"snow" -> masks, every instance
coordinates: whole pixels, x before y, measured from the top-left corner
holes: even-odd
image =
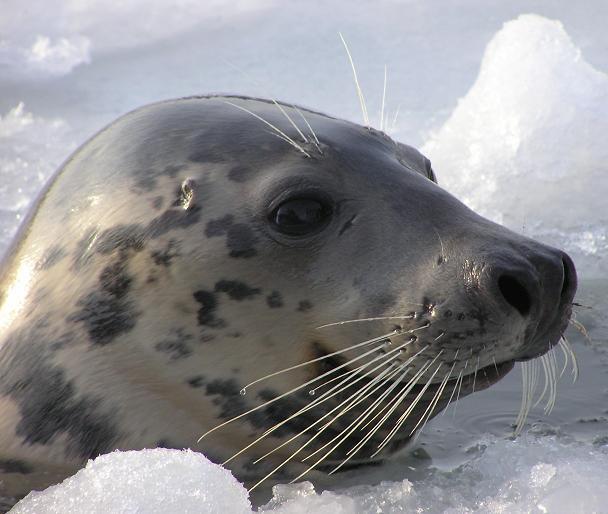
[[[162,449],[116,452],[101,456],[88,463],[86,467],[59,485],[53,486],[42,492],[32,492],[10,511],[14,514],[99,514],[115,513],[119,514],[140,513],[150,514],[171,512],[189,514],[239,514],[252,512],[246,491],[227,470],[212,463],[201,454],[187,450],[183,451]]]
[[[408,480],[355,487],[338,492],[325,491],[318,494],[310,482],[275,486],[272,500],[257,512],[285,514],[314,514],[400,513],[413,512],[422,513],[441,512],[445,514],[549,512],[559,514],[602,512],[608,502],[608,491],[605,487],[605,478],[608,474],[608,451],[577,444],[562,444],[551,438],[512,441],[492,438],[481,442],[477,448],[477,455],[469,462],[449,472],[437,473],[429,480],[414,484]],[[12,510],[11,514],[56,514],[159,513],[163,512],[236,514],[252,512],[245,488],[225,469],[208,461],[204,456],[191,451],[157,449],[113,453],[99,457],[73,476],[43,492],[32,492]]]
[[[75,142],[70,140],[70,126],[61,118],[47,119],[35,116],[27,110],[23,103],[19,103],[4,115],[0,114],[0,173],[2,177],[0,184],[0,258],[8,244],[32,199],[66,156],[66,152],[76,147]]]
[[[287,3],[268,0],[150,2],[146,0],[129,0],[111,5],[101,0],[29,0],[3,0],[0,21],[0,255],[6,249],[36,192],[76,146],[112,119],[130,109],[158,99],[216,91],[236,92],[294,101],[342,117],[361,121],[348,65],[336,34],[341,29],[349,42],[371,113],[378,113],[384,62],[389,64],[388,106],[391,121],[400,104],[402,108],[391,133],[399,140],[419,146],[432,160],[441,184],[481,214],[526,234],[563,248],[573,256],[581,276],[598,280],[592,298],[606,299],[608,256],[608,144],[608,78],[602,70],[608,68],[607,5],[603,0],[592,2],[584,9],[572,2],[406,1],[380,0],[372,10],[365,1]],[[540,513],[607,512],[608,428],[605,415],[605,375],[608,365],[589,350],[580,388],[558,400],[553,427],[527,434],[516,441],[505,438],[518,407],[515,392],[501,384],[458,403],[463,418],[437,420],[426,428],[435,462],[427,470],[409,474],[405,461],[398,460],[352,481],[352,475],[342,474],[329,490],[308,483],[275,485],[273,498],[260,511],[286,513]],[[195,452],[158,449],[103,455],[62,484],[28,496],[10,512],[147,512],[251,512],[245,488],[226,471]],[[606,343],[605,304],[595,302],[586,322],[595,340]],[[526,14],[532,7],[544,16]],[[445,448],[457,448],[455,457]]]

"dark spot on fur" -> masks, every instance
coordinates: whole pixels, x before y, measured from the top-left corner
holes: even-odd
[[[175,178],[178,174],[186,165],[177,165],[171,164],[162,169],[159,169],[152,166],[148,167],[144,166],[140,169],[134,172],[135,182],[134,186],[136,191],[141,191],[152,192],[157,186],[158,178],[162,176],[167,176],[170,178]]]
[[[104,345],[110,343],[118,336],[128,332],[136,326],[136,320],[139,315],[134,309],[133,303],[126,298],[132,283],[132,278],[127,274],[125,261],[121,260],[105,267],[99,275],[99,289],[91,292],[80,298],[77,303],[80,309],[68,317],[68,321],[75,322],[82,322],[88,332],[92,342],[97,345]]]
[[[33,467],[23,461],[14,459],[0,459],[0,472],[13,473],[28,474],[33,472]]]
[[[460,313],[456,316],[457,320],[461,321],[465,319],[466,315],[464,313]]]
[[[155,344],[155,349],[168,355],[172,361],[182,359],[188,357],[192,354],[192,350],[189,344],[193,339],[192,335],[185,332],[183,329],[179,328],[171,332],[167,338]]]
[[[234,219],[233,215],[227,215],[222,218],[211,220],[207,223],[205,230],[205,235],[208,237],[216,237],[221,236],[226,234],[229,227],[233,225]]]
[[[171,439],[166,437],[167,438],[162,438],[157,441],[155,447],[158,448],[182,450],[185,448],[184,445],[181,445],[177,443],[172,442]]]
[[[394,307],[398,300],[397,296],[393,295],[389,293],[379,293],[371,296],[370,300],[370,304],[373,305],[373,311],[378,312],[387,311]]]
[[[267,305],[271,308],[278,308],[283,307],[283,303],[282,296],[278,291],[272,291],[272,293],[266,297]]]
[[[254,246],[257,240],[251,228],[244,224],[234,224],[228,229],[227,245],[230,250],[229,255],[234,258],[250,258],[256,255],[257,251]]]
[[[220,318],[216,318],[216,312],[218,304],[216,296],[212,293],[204,290],[200,290],[193,293],[194,298],[201,306],[199,309],[197,317],[199,325],[207,326],[213,328],[223,328],[226,324],[224,320]]]
[[[155,250],[150,253],[151,257],[156,265],[160,266],[169,267],[174,257],[178,257],[180,254],[179,250],[180,246],[178,241],[171,239],[163,250]]]
[[[212,403],[221,407],[220,417],[224,418],[230,418],[242,413],[246,410],[246,403],[243,395],[240,394],[241,388],[234,379],[215,379],[206,384],[206,395],[216,396]]]
[[[9,396],[19,408],[20,418],[16,428],[16,434],[21,437],[24,444],[35,445],[45,445],[50,444],[59,437],[66,436],[68,454],[82,459],[94,458],[113,449],[118,439],[118,431],[112,419],[112,414],[102,409],[100,400],[94,397],[79,394],[78,390],[66,376],[64,370],[51,364],[46,356],[44,346],[46,330],[36,326],[14,338],[9,337],[8,344],[16,349],[12,361],[6,363],[7,371],[0,379],[1,392]]]
[[[205,386],[205,380],[204,376],[200,375],[198,375],[187,380],[188,385],[193,388],[201,388],[204,384]]]
[[[216,283],[215,288],[215,292],[222,292],[227,293],[230,298],[234,300],[241,301],[245,299],[250,299],[261,293],[261,289],[257,288],[253,288],[242,282],[238,281],[221,280]]]
[[[152,207],[156,210],[160,210],[162,207],[164,200],[162,196],[157,196],[153,198],[152,203]]]
[[[448,318],[452,316],[453,315],[452,311],[448,309],[448,310],[445,311],[444,316],[446,318]]]
[[[228,174],[229,179],[235,182],[242,183],[247,181],[254,176],[254,170],[248,166],[240,165],[232,167]]]
[[[173,229],[186,228],[200,221],[201,209],[198,204],[193,207],[186,210],[182,208],[173,208],[165,211],[159,216],[151,221],[147,229],[148,235],[153,239],[165,234]]]
[[[117,298],[123,298],[128,292],[132,282],[132,278],[126,273],[125,264],[122,262],[116,262],[105,267],[101,272],[99,278],[99,284],[104,291]]]
[[[118,225],[101,233],[98,239],[96,247],[96,251],[102,254],[110,254],[118,249],[123,250],[131,250],[139,251],[143,249],[145,241],[145,232],[141,225],[137,224],[129,225]]]
[[[207,237],[216,237],[226,235],[227,239],[226,244],[230,251],[229,256],[236,258],[249,258],[255,256],[257,252],[254,246],[257,240],[252,230],[248,225],[240,223],[234,223],[234,217],[231,215],[227,215],[221,218],[209,221],[206,226],[205,233]]]
[[[41,270],[45,270],[49,269],[62,260],[67,254],[66,250],[62,247],[58,245],[53,245],[46,250],[36,265],[37,269]]]
[[[164,168],[162,174],[167,176],[171,178],[175,178],[179,172],[180,171],[186,167],[183,165],[169,165]]]
[[[313,306],[311,302],[308,300],[303,300],[299,302],[297,309],[297,311],[301,312],[305,312],[310,310]]]

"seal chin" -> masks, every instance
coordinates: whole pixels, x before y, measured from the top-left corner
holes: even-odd
[[[464,377],[463,382],[463,388],[470,386],[472,390],[470,392],[480,391],[488,388],[500,381],[503,378],[512,370],[515,364],[514,359],[497,364],[495,367],[493,364],[479,369],[476,374],[470,374]],[[448,386],[453,381],[449,380]]]

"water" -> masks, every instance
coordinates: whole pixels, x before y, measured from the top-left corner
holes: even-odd
[[[0,24],[0,253],[6,250],[23,215],[42,184],[75,147],[116,116],[153,100],[218,91],[277,97],[360,122],[361,118],[348,63],[337,35],[339,29],[349,42],[374,124],[378,125],[384,65],[388,66],[387,108],[390,121],[400,109],[391,135],[423,149],[433,161],[440,183],[481,213],[514,229],[566,249],[574,258],[582,279],[578,296],[577,318],[587,328],[591,342],[573,328],[567,333],[580,361],[581,375],[577,384],[569,384],[567,372],[560,382],[557,405],[550,416],[543,416],[541,405],[532,412],[525,434],[514,442],[508,438],[520,404],[521,380],[517,369],[494,387],[466,398],[430,423],[417,441],[418,450],[380,468],[342,474],[329,483],[279,487],[267,509],[283,512],[516,512],[608,512],[606,487],[608,440],[607,385],[608,359],[608,232],[608,180],[605,135],[608,131],[608,40],[608,4],[598,0],[581,7],[567,1],[381,1],[371,4],[361,1],[281,3],[270,0],[152,5],[142,0],[130,0],[109,12],[103,2],[29,2],[27,12],[17,0],[4,0]],[[518,16],[531,11],[545,18]],[[268,494],[253,501],[266,503]]]

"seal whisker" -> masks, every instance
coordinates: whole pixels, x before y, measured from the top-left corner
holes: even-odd
[[[383,320],[393,320],[397,319],[401,320],[408,319],[416,319],[416,314],[412,315],[394,316],[378,317],[362,318],[358,319],[346,320],[323,325],[316,327],[316,329],[321,329],[329,327],[355,323],[376,321]],[[427,328],[429,325],[424,325],[413,330],[419,330],[423,328]],[[420,303],[415,305],[421,305]]]
[[[298,126],[285,110],[275,99],[271,98],[271,100],[275,105],[287,119],[290,123],[296,130],[298,133],[302,138],[304,143],[308,143],[309,141],[308,139]]]
[[[330,450],[325,456],[329,455],[336,448],[341,444],[379,407],[384,399],[401,380],[409,370],[406,367],[406,370],[398,380],[393,380],[388,389],[383,393],[350,424],[347,428],[348,432],[343,437],[341,441]],[[363,446],[367,440],[362,440],[346,452],[347,457],[342,460],[342,462],[332,469],[328,474],[334,474],[346,464],[350,460],[354,457]],[[403,371],[404,367],[402,364],[390,377],[386,378],[381,386],[388,382],[397,375]]]
[[[348,375],[355,373],[360,368],[354,368],[356,369],[349,370],[327,381],[322,384],[317,386],[309,391],[309,395],[314,396],[316,395],[317,390],[318,390]]]
[[[463,372],[465,370],[461,370],[456,380],[454,387],[446,405],[446,409],[444,409],[441,415],[444,416],[447,411],[447,405],[451,404],[452,400],[457,389],[460,381],[462,380]]]
[[[356,383],[372,374],[384,365],[397,358],[401,352],[402,348],[411,343],[409,341],[385,354],[380,355],[368,362],[363,364],[354,370],[354,374],[358,373],[379,360],[386,359],[381,364],[357,379],[351,383],[347,383],[353,378],[350,377],[344,380],[321,395],[317,399],[290,416],[290,417],[264,432],[264,435],[267,435],[286,422],[315,407],[319,404],[351,387]],[[346,384],[343,388],[339,387]]]
[[[373,385],[378,378],[385,375],[395,363],[391,363],[389,367],[380,373],[377,377],[357,391],[355,395],[351,396],[333,408],[328,412],[304,429],[257,459],[252,463],[256,464],[266,458],[305,433],[318,424],[337,410],[341,408],[344,404],[352,401],[368,388]],[[261,437],[256,440],[253,444],[273,431],[304,412],[311,409],[313,407],[309,404],[284,420],[271,429],[267,430]],[[354,382],[336,392],[333,396],[352,386],[357,382],[366,378],[379,369],[384,366],[388,362],[383,362],[358,379]],[[336,420],[340,416],[337,416],[319,430],[314,437],[315,438]],[[322,401],[327,401],[328,397]],[[246,449],[252,445],[248,445]],[[243,451],[242,449],[239,454]]]
[[[454,419],[456,414],[458,404],[459,396],[460,398],[462,384],[464,380],[464,371],[467,369],[469,360],[467,359],[463,368],[461,372],[461,377],[459,381],[458,390],[456,397],[456,401],[455,401],[452,415]]]
[[[347,427],[339,434],[312,454],[308,455],[304,460],[307,460],[317,453],[322,450],[341,436],[343,436],[340,442],[329,451],[321,460],[332,452],[364,422],[366,418],[370,416],[382,402],[386,397],[398,384],[405,376],[409,371],[408,367],[416,358],[420,352],[410,358],[405,362],[401,364],[372,391],[366,395],[354,404],[343,411],[336,419],[356,405],[360,403],[398,375],[405,369],[405,371],[398,380],[394,380],[386,391],[385,391],[377,398]],[[347,452],[348,457],[328,474],[332,474],[342,467],[358,450],[365,442],[360,445],[356,445]]]
[[[294,481],[303,476],[317,465],[329,455],[364,421],[367,416],[372,413],[385,397],[387,392],[385,391],[379,398],[374,401],[370,407],[360,415],[344,430],[330,441],[314,452],[306,457],[303,462],[321,451],[341,436],[343,436],[341,440],[328,452],[299,476],[294,479]],[[345,413],[357,404],[366,399],[371,394],[379,389],[387,382],[406,368],[418,356],[415,355],[397,367],[397,369],[386,378],[371,392],[350,406],[332,420],[333,421]],[[347,455],[352,454],[336,468],[329,473],[333,473],[343,465],[348,460],[354,455],[353,451],[355,452],[367,441],[363,441],[361,445],[357,445],[348,452]],[[406,370],[396,382],[394,380],[393,384],[397,384],[405,375],[410,370]],[[324,429],[328,427],[331,423],[322,428]],[[389,391],[393,388],[390,386]]]
[[[267,430],[259,437],[226,460],[223,464],[228,463],[248,449],[291,420],[335,396],[369,376],[382,367],[399,356],[401,349],[411,343],[410,340],[387,353],[376,357],[370,361],[363,364],[354,370],[353,375],[361,371],[370,366],[375,362],[384,359],[384,361],[370,371],[351,382],[352,377],[345,378],[339,383],[307,405],[288,417]],[[335,409],[334,409],[318,420],[294,438],[307,431],[333,412]],[[282,395],[261,405],[261,407],[267,406],[285,395]],[[291,439],[283,444],[277,447],[268,454],[272,453],[294,439]],[[257,462],[267,456],[266,454],[255,462]]]
[[[340,369],[377,351],[379,347],[375,347],[361,355],[350,360],[308,381],[301,385],[297,386],[282,394],[260,405],[246,411],[218,425],[204,433],[196,442],[199,442],[211,433],[243,417],[269,405],[331,374]],[[249,387],[261,381],[284,372],[321,360],[323,358],[318,358],[299,365],[293,366],[258,379],[245,386],[242,390],[244,391]],[[369,344],[373,341],[383,341],[388,337],[385,335],[359,344],[359,346],[365,343]],[[343,353],[341,351],[334,353]],[[329,355],[324,357],[326,359]]]
[[[521,363],[522,377],[522,400],[519,413],[515,423],[514,436],[518,436],[521,432],[531,409],[534,395],[537,388],[539,365],[538,360],[533,360]]]
[[[531,407],[534,408],[542,401],[546,394],[550,386],[550,377],[548,367],[548,359],[546,353],[539,358],[542,369],[544,373],[544,384],[543,389],[536,401]],[[549,393],[549,398],[551,396]]]
[[[316,433],[298,449],[291,454],[269,473],[249,489],[249,492],[253,490],[284,466],[302,451],[318,437],[323,433],[325,429],[339,417],[344,414],[344,411],[337,416],[323,427]],[[378,377],[367,384],[352,397],[349,398],[335,407],[328,413],[298,434],[278,447],[272,450],[263,456],[253,462],[256,463],[273,453],[278,449],[301,435],[317,424],[336,410],[342,407],[344,403],[351,402],[351,408],[357,403],[352,404],[352,402],[359,398],[366,390],[373,386]],[[300,475],[292,480],[291,484],[303,476],[316,466],[320,462],[325,458],[323,457]],[[380,376],[389,371],[389,366]],[[303,461],[310,456],[309,454]]]
[[[307,361],[272,373],[259,378],[247,384],[244,388],[244,390],[256,384],[273,377],[329,358],[365,346],[380,342],[383,343],[390,339],[390,337],[400,335],[399,331],[394,330],[386,334],[356,344],[341,350],[336,351]],[[316,378],[313,381],[317,380],[328,374],[332,373],[361,358],[378,349],[375,348],[355,358],[323,375]]]
[[[529,379],[530,370],[527,362],[521,364],[522,386],[522,394],[520,408],[518,415],[515,422],[515,427],[513,433],[514,437],[520,434],[527,417],[527,413],[529,409],[528,404],[530,394],[529,393],[530,386],[529,385]]]
[[[382,387],[385,383],[396,375],[402,370],[402,366],[398,365],[388,377],[383,376],[379,376],[364,387],[367,390],[358,392],[356,396],[348,399],[341,403],[340,407],[346,404],[342,411],[323,427],[322,431],[329,427],[332,423],[345,414],[358,404],[364,401],[372,394]],[[325,449],[328,446],[346,433],[345,438],[349,436],[354,430],[353,426],[361,416],[360,414],[346,429],[342,430],[339,434],[302,460],[304,462]],[[318,461],[317,464],[323,460],[324,460],[342,441],[335,446]],[[381,381],[377,386],[370,390],[368,386],[375,385],[375,383]],[[365,392],[364,396],[360,395]]]
[[[296,110],[296,111],[301,117],[308,128],[314,140],[314,143],[317,149],[322,156],[324,154],[320,145],[320,142],[315,132],[307,119],[298,107],[292,104],[292,108]]]
[[[371,455],[374,457],[384,448],[404,423],[421,399],[439,370],[441,369],[442,364],[441,362],[416,397],[403,414],[402,414],[393,428],[385,438],[379,445],[377,450]],[[431,362],[431,365],[443,353],[442,349]]]
[[[477,360],[474,372],[473,383],[472,390],[473,394],[475,392],[476,380],[480,362],[480,356],[478,353]]]
[[[306,156],[310,158],[310,155],[296,142],[286,134],[277,127],[259,115],[250,110],[246,108],[229,101],[223,100],[223,103],[225,103],[241,110],[249,114],[264,123],[268,126],[275,130],[277,134],[283,137],[287,142]]]
[[[551,401],[546,404],[545,411],[547,415],[551,413],[555,405],[557,399],[558,383],[559,378],[558,371],[558,367],[556,353],[556,348],[552,348],[548,353],[548,358],[549,370],[551,374],[552,386],[552,390]]]
[[[370,127],[370,123],[368,113],[364,96],[362,90],[360,86],[356,69],[353,59],[348,46],[341,32],[338,32],[339,36],[343,44],[349,60],[353,74],[356,89],[359,100],[361,106],[364,124],[366,127]]]
[[[567,321],[571,324],[587,339],[587,341],[591,342],[591,340],[587,330],[585,326],[580,322],[574,318],[571,318]]]
[[[565,351],[567,351],[570,356],[572,363],[572,370],[573,382],[577,381],[579,374],[579,368],[577,359],[575,354],[570,344],[568,339],[562,334],[559,344],[561,344]]]
[[[356,420],[343,431],[322,447],[306,457],[303,461],[305,461],[341,437],[341,439],[328,451],[307,469],[291,481],[292,483],[301,478],[313,469],[337,448],[343,443],[346,439],[358,426],[357,420]],[[355,403],[343,411],[337,418],[356,405]],[[379,389],[384,384],[380,384],[375,390]],[[357,402],[358,404],[366,398],[364,398]],[[343,463],[335,469],[339,469],[343,464]],[[367,397],[373,393],[369,393],[365,396]],[[323,429],[327,428],[329,425],[328,423]],[[347,458],[348,461],[354,454]],[[336,470],[331,470],[330,474],[334,472]]]
[[[383,88],[381,104],[380,117],[380,131],[383,131],[384,127],[384,118],[385,104],[387,84],[387,66],[385,63],[384,68],[384,75]]]
[[[401,106],[401,104],[399,104],[394,114],[392,122],[390,131],[393,132],[395,128],[399,114]]]
[[[563,376],[568,366],[569,362],[569,354],[567,350],[565,348],[562,338],[560,338],[557,345],[560,349],[563,355],[564,359],[564,363],[559,375],[560,379]]]
[[[269,98],[287,119],[290,123],[296,130],[302,138],[305,143],[309,142],[306,137],[301,131],[297,125],[284,109],[280,103],[276,101],[276,99],[269,95]],[[225,63],[241,74],[250,81],[254,85],[264,85],[258,80],[257,80],[241,68],[234,63],[227,59],[223,59]]]
[[[429,405],[425,411],[420,418],[418,422],[411,432],[410,431],[410,436],[412,436],[422,421],[424,420],[418,434],[422,433],[423,429],[430,418],[445,388],[445,387],[451,376],[455,366],[455,361],[450,370],[444,377],[438,389]]]
[[[433,360],[427,361],[410,380],[409,382],[404,385],[387,407],[390,407],[379,422],[374,427],[371,432],[372,435],[378,430],[408,395],[419,380],[433,364],[437,357],[437,355]]]

